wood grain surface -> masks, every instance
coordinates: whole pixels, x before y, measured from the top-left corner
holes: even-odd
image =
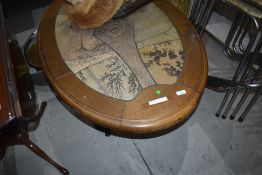
[[[0,3],[0,129],[5,126],[14,119],[13,118],[13,117],[15,113],[14,108],[12,96],[10,94],[10,90],[12,86],[13,83],[15,87],[15,82],[11,82],[9,81],[13,78],[10,76],[13,76],[12,63],[10,57],[9,49],[5,30],[5,26],[2,8],[2,6]]]
[[[177,30],[182,44],[184,64],[180,75],[177,79],[176,83],[172,84],[156,84],[148,86],[140,91],[132,100],[123,100],[105,95],[88,86],[76,76],[76,74],[67,66],[58,46],[56,38],[55,29],[57,16],[62,6],[62,0],[56,0],[47,10],[42,19],[39,30],[38,41],[38,47],[39,55],[43,70],[50,84],[59,97],[68,105],[79,113],[82,119],[112,130],[116,132],[143,134],[155,133],[173,127],[187,119],[196,108],[203,92],[206,84],[208,67],[206,53],[202,42],[197,33],[185,16],[181,13],[169,2],[165,0],[155,0],[154,4],[163,11]],[[161,97],[167,97],[168,101],[151,106],[147,102]],[[176,93],[184,89],[187,94],[179,95]],[[121,47],[115,43],[116,50]],[[145,79],[150,81],[150,77]],[[156,93],[159,89],[161,93]]]
[[[3,56],[5,51],[3,47],[3,42],[0,37],[0,48],[1,46],[0,52],[1,56],[0,57],[0,98],[0,128],[4,126],[11,120],[9,118],[11,111],[12,108],[11,103],[12,105],[11,100],[10,98],[8,89],[7,84],[6,74],[7,74],[5,70],[6,70],[4,63],[4,56]]]

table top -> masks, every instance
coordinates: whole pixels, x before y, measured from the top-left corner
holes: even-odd
[[[186,17],[181,13],[168,1],[156,0],[126,18],[118,20],[112,20],[100,27],[93,29],[80,30],[70,19],[65,11],[61,0],[55,0],[42,18],[38,36],[38,51],[43,70],[54,90],[63,101],[78,112],[83,119],[114,131],[132,133],[152,133],[161,131],[174,126],[187,119],[197,106],[206,84],[208,67],[205,50],[201,40]]]

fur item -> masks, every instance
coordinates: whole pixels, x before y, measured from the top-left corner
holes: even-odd
[[[97,27],[103,24],[111,19],[124,2],[124,0],[65,0],[66,4],[66,7],[69,14],[73,21],[82,29],[92,28]]]

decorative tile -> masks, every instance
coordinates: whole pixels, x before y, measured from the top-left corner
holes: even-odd
[[[125,100],[132,100],[142,89],[159,84],[172,84],[176,83],[182,71],[184,62],[183,57],[183,47],[177,31],[166,15],[157,7],[151,3],[126,18],[110,21],[104,25],[94,29],[80,30],[70,20],[67,14],[61,9],[57,17],[56,24],[56,41],[62,57],[69,68],[81,81],[91,88],[105,95],[115,98]]]
[[[158,84],[175,84],[183,68],[183,60],[182,58],[183,54],[181,43],[181,41],[177,40],[173,40],[171,41],[167,41],[160,43],[155,44],[142,48],[139,49],[141,54],[141,56],[147,68]]]
[[[115,56],[88,67],[76,73],[77,77],[86,84],[92,88],[95,89],[101,93],[106,94],[109,96],[125,100],[132,100],[141,89],[140,83],[138,82],[136,77],[133,72],[131,72],[127,65],[123,61],[121,58],[116,55]]]

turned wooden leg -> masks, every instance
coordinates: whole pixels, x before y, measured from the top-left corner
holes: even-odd
[[[65,175],[69,175],[69,172],[63,167],[58,164],[52,159],[41,149],[31,141],[29,140],[28,133],[22,128],[20,124],[16,123],[20,120],[14,120],[9,126],[0,132],[0,152],[2,152],[4,153],[7,147],[10,146],[20,144],[27,146],[29,149],[42,158],[51,164],[55,167],[62,173]]]
[[[62,173],[65,175],[69,175],[68,169],[67,171],[64,167],[63,167],[58,164],[52,159],[41,149],[31,141],[28,139],[28,135],[25,131],[21,130],[17,135],[16,138],[19,143],[24,145],[28,147],[29,149],[42,158],[51,164],[55,167]]]

